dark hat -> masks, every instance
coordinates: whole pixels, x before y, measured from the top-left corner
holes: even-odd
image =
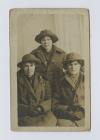
[[[41,39],[46,36],[49,36],[51,38],[53,43],[56,43],[54,42],[58,41],[58,37],[53,33],[49,30],[45,29],[46,30],[42,30],[35,38],[35,42],[36,41],[41,44]]]
[[[82,65],[84,65],[84,61],[78,53],[71,53],[67,54],[65,59],[64,62],[65,63],[72,62],[73,61],[77,61]]]
[[[29,62],[33,62],[37,64],[40,64],[40,60],[37,58],[32,54],[27,54],[22,57],[22,61],[17,64],[17,66],[21,68],[24,63]]]

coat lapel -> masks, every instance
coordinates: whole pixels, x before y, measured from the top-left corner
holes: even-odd
[[[65,79],[75,90],[75,84],[74,83],[68,75],[65,75]]]
[[[41,94],[43,94],[42,91],[43,93],[42,87],[43,89],[43,84],[42,86],[43,82],[42,84],[42,78],[39,74],[38,76],[38,73],[35,73],[34,82],[34,89],[35,95],[37,99],[38,103],[39,102],[43,95]]]
[[[43,49],[40,45],[41,49],[39,52],[39,57],[41,60],[41,61],[45,66],[49,66],[50,62],[51,63],[53,55],[55,54],[56,50],[54,46],[53,44],[52,49],[50,53],[48,61],[47,59],[44,52],[45,51],[44,48]],[[41,52],[41,50],[42,50],[42,51]]]
[[[27,78],[24,76],[25,84],[26,87],[34,97],[36,100],[37,100],[34,90],[31,85]]]
[[[65,75],[65,79],[73,88],[73,89],[77,90],[77,89],[79,86],[83,78],[81,77],[83,77],[81,73],[80,72],[78,79],[76,83],[73,82],[71,78],[70,78],[68,74]]]
[[[74,91],[72,91],[73,88],[65,78],[64,76],[61,81],[61,83],[62,89],[61,87],[63,95],[66,100],[67,98],[67,102],[70,104],[74,103],[73,102],[73,99],[75,94]]]
[[[42,64],[45,64],[43,65],[47,66],[47,61],[44,54],[42,46],[40,46],[40,49],[38,53],[37,52],[37,57],[41,60]]]
[[[50,64],[54,55],[56,51],[55,47],[53,46],[52,45],[52,50],[51,50],[48,62],[48,66]]]

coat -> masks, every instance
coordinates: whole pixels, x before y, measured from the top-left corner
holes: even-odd
[[[61,73],[61,71],[65,57],[65,52],[59,48],[53,45],[52,47],[52,51],[51,49],[50,53],[47,53],[45,49],[41,46],[40,46],[36,49],[31,52],[33,54],[38,58],[39,58],[41,62],[41,66],[39,67],[42,67],[37,70],[41,70],[38,72],[42,73],[43,76],[50,81],[53,81],[54,73],[56,71],[60,71]]]
[[[22,70],[19,70],[17,73],[17,86],[18,104],[18,125],[21,126],[55,126],[56,124],[56,119],[52,112],[51,111],[51,94],[50,89],[48,92],[47,89],[44,87],[48,87],[45,85],[47,84],[40,74],[36,72],[33,78],[33,83],[31,84],[27,78],[24,75]],[[42,109],[42,113],[38,114],[39,115],[34,114],[34,109],[35,111],[36,107],[41,107]]]
[[[57,118],[58,119],[62,119],[69,120],[73,122],[77,121],[81,121],[80,120],[85,118],[85,99],[84,82],[84,76],[81,72],[78,79],[78,80],[76,84],[74,84],[70,78],[70,76],[66,75],[65,75],[61,78],[60,79],[56,79],[55,84],[53,91],[54,92],[53,95],[54,95],[53,98],[53,102],[52,107],[53,111]]]

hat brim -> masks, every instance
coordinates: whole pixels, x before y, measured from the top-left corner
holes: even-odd
[[[58,37],[54,34],[46,34],[42,35],[44,34],[40,34],[35,37],[35,41],[36,41],[41,44],[41,41],[43,37],[48,36],[51,38],[53,43],[56,43],[54,42],[58,41]]]
[[[23,64],[30,62],[28,63],[35,63],[37,65],[41,64],[39,63],[41,62],[37,60],[35,61],[30,61],[24,62],[20,62],[16,65],[20,68],[22,68]]]
[[[82,66],[84,66],[84,60],[82,59],[76,59],[72,60],[74,59],[71,59],[64,61],[64,64],[69,63],[74,61],[78,61],[81,65]]]

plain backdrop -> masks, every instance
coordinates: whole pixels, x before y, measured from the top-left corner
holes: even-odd
[[[63,11],[64,9],[59,9],[57,13],[57,8],[52,10],[56,10],[56,12],[51,11],[51,15],[50,12],[50,11],[46,13],[44,14],[43,15],[44,11],[46,12],[46,9],[44,8],[39,11],[39,8],[37,14],[36,11],[38,9],[26,9],[22,8],[20,9],[11,9],[9,19],[11,24],[10,25],[10,31],[9,35],[12,34],[14,35],[10,36],[10,43],[13,48],[17,47],[16,48],[17,52],[17,62],[21,61],[22,57],[26,54],[31,52],[31,51],[41,45],[35,41],[35,39],[36,35],[40,33],[40,31],[47,29],[50,30],[58,36],[58,41],[53,45],[55,45],[63,50],[67,53],[72,52],[76,52],[80,54],[83,59],[87,58],[89,60],[88,56],[89,54],[88,50],[89,50],[88,46],[89,44],[87,40],[88,40],[89,34],[89,23],[88,10],[86,9],[81,9],[78,13],[79,9],[73,10],[71,9],[66,9],[65,13],[61,14],[61,10]],[[12,42],[13,39],[13,44]]]
[[[99,132],[100,124],[100,108],[99,110],[100,102],[100,77],[99,79],[100,65],[99,61],[100,59],[100,52],[99,54],[100,48],[99,42],[100,38],[100,19],[99,15],[100,11],[100,7],[99,0],[1,0],[0,3],[0,140],[34,140],[32,139],[41,140],[47,140],[55,139],[59,140],[63,139],[74,140],[98,140],[100,136],[100,130]],[[9,9],[14,8],[36,8],[41,8],[89,8],[90,12],[90,42],[91,62],[91,131],[89,132],[12,132],[10,129],[10,59],[9,38]]]

